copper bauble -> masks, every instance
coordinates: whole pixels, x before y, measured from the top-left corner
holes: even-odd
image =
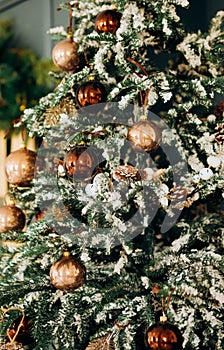
[[[95,30],[99,33],[110,33],[115,34],[120,24],[120,20],[122,15],[116,10],[112,10],[106,10],[99,13],[96,18],[95,23]]]
[[[164,322],[159,322],[150,326],[146,334],[146,343],[148,348],[152,350],[181,350],[182,348],[183,338],[181,333],[177,327],[171,323],[170,323],[166,321]]]
[[[64,159],[64,167],[67,174],[75,180],[81,180],[86,179],[92,176],[95,168],[97,164],[97,160],[96,156],[92,150],[84,146],[78,146],[68,152]]]
[[[132,144],[134,148],[135,149],[139,151],[144,151],[149,152],[153,150],[157,149],[161,141],[161,132],[159,128],[153,123],[148,121],[149,120],[140,120],[140,121],[136,123],[130,127],[127,134],[127,138]]]
[[[22,210],[14,205],[8,205],[6,206],[0,207],[0,233],[6,232],[12,230],[17,231],[21,231],[24,227],[26,222],[26,218],[25,215]]]
[[[15,336],[18,329],[19,328],[18,334],[17,335],[15,339],[18,342],[23,344],[21,345],[29,345],[33,343],[34,341],[33,336],[32,338],[30,331],[31,321],[26,315],[22,321],[22,317],[18,317],[15,321],[11,328],[8,330],[7,330],[6,334],[9,339],[14,339]]]
[[[83,68],[84,64],[82,56],[78,51],[78,45],[77,43],[73,41],[72,37],[68,37],[68,38],[57,43],[54,47],[52,51],[52,59],[56,67],[57,67],[61,70],[66,71],[71,71],[75,72],[78,71]]]
[[[5,161],[5,171],[8,182],[16,186],[29,186],[30,182],[32,181],[34,177],[36,158],[36,154],[34,151],[30,150],[25,147],[21,147],[21,148],[17,150],[10,153],[7,157]]]
[[[86,272],[85,268],[77,259],[72,256],[71,256],[69,252],[64,252],[63,257],[56,261],[52,266],[50,270],[50,280],[53,286],[58,289],[63,290],[69,290],[76,289],[82,286],[85,281],[86,277]]]
[[[101,82],[93,81],[88,81],[83,84],[78,88],[76,94],[77,102],[81,108],[89,105],[100,103],[106,101],[106,91],[104,86]]]

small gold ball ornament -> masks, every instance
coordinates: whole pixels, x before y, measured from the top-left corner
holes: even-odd
[[[153,350],[181,350],[182,348],[183,339],[182,335],[180,331],[176,326],[169,322],[167,322],[167,317],[165,316],[161,316],[160,318],[160,322],[154,324],[150,326],[146,333],[146,344],[148,349]]]
[[[120,20],[122,16],[120,12],[119,12],[115,9],[110,9],[103,11],[98,14],[95,21],[95,29],[97,32],[98,33],[110,33],[115,34],[117,30],[120,25]]]
[[[12,152],[6,157],[5,164],[5,171],[8,183],[18,186],[24,187],[25,186],[29,186],[34,177],[35,170],[36,156],[36,152],[33,151],[26,148],[26,147],[22,146],[21,148],[17,150]]]
[[[52,51],[52,59],[56,67],[57,67],[61,70],[66,71],[71,71],[76,72],[82,69],[84,65],[84,60],[82,56],[78,51],[78,45],[77,43],[73,41],[72,35],[68,35],[67,38],[57,43],[54,47]]]
[[[162,135],[160,130],[153,122],[149,122],[148,120],[143,117],[142,117],[139,122],[136,123],[129,128],[127,135],[127,140],[129,140],[132,144],[134,149],[138,151],[144,151],[149,152],[157,149],[158,148],[161,141]]]
[[[1,233],[13,230],[14,231],[22,231],[24,227],[26,222],[26,218],[25,215],[22,210],[14,205],[5,205],[7,206],[0,207],[0,233]]]
[[[50,280],[53,286],[58,289],[63,290],[63,291],[76,289],[82,286],[85,281],[86,277],[86,269],[75,257],[71,256],[69,252],[64,252],[63,256],[52,265],[50,271]]]

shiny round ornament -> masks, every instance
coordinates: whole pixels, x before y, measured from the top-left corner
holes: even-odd
[[[97,158],[93,151],[89,148],[84,146],[78,146],[73,149],[69,151],[66,155],[64,159],[64,168],[69,177],[73,177],[74,180],[83,180],[91,177],[97,164]]]
[[[219,168],[219,167],[221,163],[221,157],[215,156],[209,156],[207,159],[207,161],[208,165],[214,168]]]
[[[148,329],[146,333],[146,344],[148,349],[153,350],[181,350],[182,348],[183,338],[181,333],[179,329],[174,325],[166,321],[162,322],[161,321],[157,323],[152,325],[148,328]]]
[[[66,71],[71,71],[76,72],[83,68],[84,64],[83,63],[83,59],[79,53],[78,52],[78,45],[77,43],[73,41],[72,36],[68,36],[68,38],[57,43],[54,47],[52,51],[52,59],[56,67],[57,67],[61,70]]]
[[[21,148],[17,150],[12,152],[6,157],[5,164],[5,171],[8,183],[13,184],[13,185],[22,187],[27,186],[29,186],[34,177],[36,160],[36,154],[34,151],[30,150],[25,147],[21,147]]]
[[[206,181],[207,180],[208,180],[213,177],[214,173],[213,172],[210,168],[204,168],[200,170],[199,175],[201,179]]]
[[[95,21],[95,30],[99,33],[110,33],[115,34],[117,30],[120,25],[121,13],[114,9],[110,9],[103,11],[98,14]]]
[[[50,270],[50,280],[53,286],[58,289],[66,291],[67,290],[71,290],[76,289],[82,286],[85,281],[86,277],[86,271],[84,266],[75,258],[71,256],[69,252],[65,252],[62,257],[53,264]]]
[[[8,205],[6,206],[0,207],[0,233],[1,233],[13,230],[14,231],[22,231],[24,227],[26,222],[26,218],[25,215],[22,210],[14,205]]]
[[[25,345],[29,345],[35,342],[34,341],[34,340],[30,333],[31,321],[26,315],[22,321],[22,317],[18,317],[15,321],[11,328],[8,330],[7,330],[6,334],[9,339],[14,339],[18,329],[19,327],[18,335],[17,333],[16,339],[15,337],[16,342],[20,343],[24,346]]]
[[[160,129],[153,123],[148,121],[148,120],[143,119],[141,120],[130,127],[127,134],[127,138],[132,144],[134,149],[138,151],[144,151],[149,152],[154,150],[158,148],[159,144],[160,144],[162,135]]]
[[[77,102],[80,107],[84,107],[86,106],[104,102],[106,101],[106,91],[104,86],[101,82],[93,81],[89,81],[84,83],[77,89],[76,96]]]

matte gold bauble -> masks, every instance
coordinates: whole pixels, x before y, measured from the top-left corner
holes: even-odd
[[[24,227],[26,222],[26,218],[25,215],[22,210],[14,205],[8,205],[6,206],[0,207],[0,233],[1,233],[13,230],[14,231],[21,231]]]
[[[64,159],[64,168],[69,177],[73,177],[74,180],[81,180],[89,178],[92,176],[97,163],[96,155],[92,152],[92,150],[84,146],[78,146],[68,152]]]
[[[106,100],[106,91],[104,86],[101,82],[94,81],[90,81],[83,83],[77,90],[76,94],[77,102],[81,108],[90,105],[99,103],[107,101]]]
[[[141,120],[130,127],[127,134],[127,138],[132,144],[134,148],[135,149],[139,151],[144,151],[149,152],[153,150],[157,149],[161,141],[161,134],[162,136],[160,129],[153,123],[148,121],[148,120],[143,119]]]
[[[84,59],[82,58],[80,53],[78,53],[78,43],[74,42],[71,36],[68,36],[68,38],[57,43],[54,47],[52,51],[52,59],[56,67],[57,67],[61,70],[66,71],[71,71],[76,72],[83,68],[84,64]]]
[[[183,338],[181,333],[179,329],[174,325],[166,321],[162,322],[161,322],[151,325],[147,331],[146,336],[146,342],[148,349],[153,350],[181,350],[182,348]]]
[[[122,15],[116,10],[112,10],[107,10],[103,11],[97,15],[95,22],[95,30],[99,33],[110,33],[115,34],[120,24],[120,20]]]
[[[34,340],[31,335],[30,331],[31,321],[26,315],[22,321],[22,317],[18,317],[15,321],[12,326],[9,330],[7,330],[6,334],[9,339],[14,339],[15,336],[18,329],[19,327],[19,330],[15,340],[19,343],[20,343],[24,346],[25,345],[29,345],[33,343],[35,341]]]
[[[5,171],[8,182],[16,186],[29,186],[30,182],[32,181],[34,177],[36,158],[36,154],[34,151],[30,150],[25,147],[21,147],[21,148],[17,150],[10,153],[7,157],[5,161]]]
[[[76,289],[82,286],[85,281],[86,277],[86,270],[84,266],[75,258],[71,256],[69,252],[65,252],[62,257],[53,264],[50,270],[50,280],[53,286],[58,289],[63,290],[71,290]]]

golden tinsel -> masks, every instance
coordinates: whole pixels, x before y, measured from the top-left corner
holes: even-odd
[[[98,338],[95,339],[90,342],[87,347],[86,350],[114,350],[115,348],[113,340],[111,338],[108,342],[108,335]]]
[[[60,116],[61,114],[65,114],[69,116],[70,117],[74,116],[77,114],[77,110],[74,104],[74,100],[69,97],[65,97],[67,98],[62,99],[58,105],[53,108],[47,108],[45,115],[45,125],[48,126],[54,126],[58,124],[60,120]]]

